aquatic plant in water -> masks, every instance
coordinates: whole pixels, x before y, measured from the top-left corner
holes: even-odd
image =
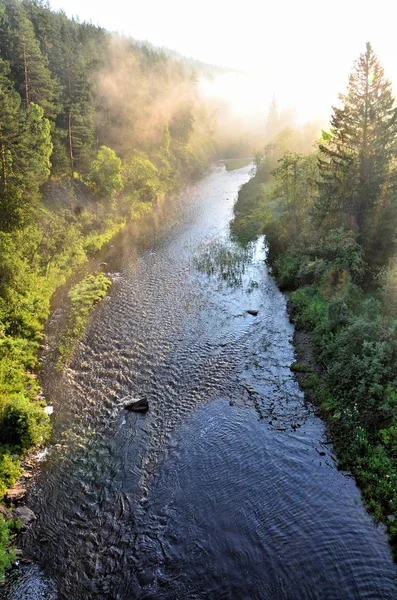
[[[207,242],[203,242],[199,247],[199,252],[193,257],[193,263],[196,269],[200,272],[218,278],[221,285],[224,283],[229,287],[237,287],[242,285],[242,277],[245,271],[245,266],[252,261],[253,253],[252,247],[250,246],[244,248],[228,240],[213,239]]]

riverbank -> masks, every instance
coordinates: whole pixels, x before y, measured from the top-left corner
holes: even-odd
[[[382,522],[387,529],[394,558],[397,559],[397,458],[396,371],[397,345],[396,340],[397,320],[393,293],[395,280],[392,265],[382,271],[372,285],[365,284],[365,274],[368,270],[354,232],[340,228],[316,232],[310,221],[311,202],[307,201],[299,216],[301,235],[294,234],[294,212],[283,204],[281,171],[274,171],[271,177],[266,161],[252,180],[240,190],[231,231],[245,243],[263,233],[267,234],[268,260],[280,289],[288,294],[289,315],[296,328],[295,340],[298,362],[292,367],[305,395],[320,410],[337,453],[340,468],[351,472],[360,488],[366,507],[377,522]],[[309,167],[314,168],[313,156],[298,157],[300,172],[296,171],[296,189],[306,190]]]
[[[51,183],[51,192],[46,191],[44,198],[50,228],[43,231],[33,247],[33,257],[27,257],[27,244],[33,244],[29,238],[21,239],[19,244],[9,236],[9,264],[4,265],[12,277],[7,284],[3,281],[1,302],[8,298],[7,308],[4,306],[0,315],[3,327],[0,337],[0,390],[3,400],[0,404],[0,428],[2,443],[0,454],[0,495],[5,505],[12,509],[14,503],[21,504],[25,495],[26,471],[25,467],[26,457],[40,452],[51,439],[51,425],[49,417],[53,398],[44,396],[39,380],[44,358],[48,355],[44,344],[44,329],[51,311],[52,297],[63,287],[68,299],[63,325],[56,342],[57,347],[51,348],[51,360],[59,371],[69,362],[93,308],[105,295],[112,282],[103,272],[105,265],[95,258],[99,252],[126,229],[126,225],[135,223],[139,225],[155,208],[167,204],[167,198],[159,198],[157,202],[136,202],[127,219],[123,210],[113,204],[98,207],[87,201],[88,192],[80,182],[78,195],[72,187]],[[5,512],[0,518],[0,576],[17,557],[8,545],[14,543],[15,520],[6,518],[12,514]],[[12,326],[4,326],[7,316]],[[43,261],[47,261],[47,268],[43,270]],[[79,209],[76,220],[76,204]]]
[[[290,293],[290,319],[299,329],[296,341],[298,360],[306,367],[305,372],[298,375],[302,388],[309,399],[319,408],[328,428],[341,468],[352,472],[360,488],[367,508],[377,522],[383,522],[388,532],[395,561],[397,556],[395,513],[397,508],[395,483],[397,478],[395,454],[392,383],[393,379],[393,330],[385,331],[380,314],[376,312],[376,298],[364,298],[346,324],[331,338],[331,329],[329,325],[329,315],[332,305],[322,300],[320,295],[313,295],[310,301],[308,289]],[[312,347],[314,363],[305,362],[305,344]],[[371,409],[367,408],[371,393],[379,397],[378,403],[371,402]],[[352,410],[349,400],[353,395],[359,401]],[[374,354],[382,348],[383,352],[378,358]],[[371,312],[367,313],[369,302],[372,306]],[[319,313],[320,301],[323,309]],[[320,360],[323,367],[317,366]]]
[[[7,313],[2,309],[2,319],[3,328],[0,340],[0,391],[2,395],[0,426],[2,444],[0,452],[0,497],[11,512],[4,511],[0,520],[1,535],[0,548],[0,577],[11,563],[18,557],[11,548],[15,543],[15,534],[20,528],[13,517],[12,508],[22,506],[27,485],[37,458],[51,437],[50,416],[52,399],[44,397],[39,378],[42,366],[43,340],[43,330],[50,311],[51,298],[58,289],[97,251],[112,239],[125,225],[125,220],[116,218],[110,213],[104,226],[98,227],[99,221],[93,218],[93,226],[86,234],[70,240],[70,227],[60,227],[65,238],[52,256],[50,268],[40,277],[32,262],[24,271],[22,287],[18,290],[19,282],[10,297],[11,290],[3,287],[2,296],[8,295]],[[92,306],[103,297],[103,292],[110,284],[100,273],[91,283],[91,290],[79,289],[79,284],[72,289],[74,310],[70,315],[70,322],[63,344],[63,361],[67,360],[73,350],[75,340],[82,332],[82,328]],[[15,263],[23,255],[25,247],[14,247],[14,275],[21,276],[22,259],[19,268]],[[6,329],[4,325],[6,314],[12,315],[16,326]],[[35,249],[36,259],[44,255]]]

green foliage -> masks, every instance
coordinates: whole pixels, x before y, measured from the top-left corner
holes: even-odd
[[[69,297],[71,301],[73,308],[79,312],[89,310],[95,303],[100,301],[106,294],[112,282],[102,273],[98,273],[97,275],[89,275],[80,283],[74,286],[69,293]]]
[[[291,371],[292,371],[296,373],[310,373],[311,371],[311,369],[305,365],[302,364],[298,362],[294,362],[290,367]]]
[[[310,288],[303,288],[291,294],[291,311],[294,316],[294,321],[299,329],[308,330],[312,330],[322,320],[326,318],[327,314],[327,303]]]
[[[51,74],[47,58],[41,49],[31,20],[26,13],[25,6],[16,1],[7,1],[5,5],[4,19],[1,25],[0,46],[2,55],[8,60],[11,66],[16,88],[22,97],[25,107],[28,108],[31,102],[42,107],[47,118],[55,119],[58,111],[57,103],[60,87],[55,77]]]
[[[332,295],[339,289],[343,288],[348,281],[358,282],[362,280],[365,267],[363,259],[363,249],[356,241],[354,233],[339,228],[324,233],[312,232],[304,238],[300,238],[299,243],[281,250],[281,255],[279,248],[280,243],[276,241],[271,248],[270,256],[274,261],[274,270],[281,288],[287,290],[292,290],[298,287],[313,284],[321,284],[324,288],[328,288],[328,295]],[[273,235],[268,242],[272,246]]]
[[[16,110],[16,102],[13,109],[12,118],[9,118],[7,127],[1,128],[2,134],[0,138],[0,152],[3,156],[0,192],[0,205],[2,209],[0,215],[0,231],[11,231],[27,222],[31,217],[31,209],[37,202],[39,187],[48,179],[50,172],[50,158],[52,151],[52,145],[50,133],[50,123],[43,115],[43,109],[39,106],[31,103],[26,111]],[[9,96],[13,97],[11,91]]]
[[[42,184],[46,182],[50,174],[50,158],[52,153],[51,130],[50,124],[48,120],[44,118],[44,112],[41,107],[31,102],[25,113],[25,118],[20,132],[21,138],[19,142],[19,155],[14,159],[15,167],[24,175],[24,187],[29,182],[30,188],[37,190]]]
[[[397,447],[396,443],[397,395],[397,380],[395,367],[397,356],[397,319],[387,325],[381,302],[374,298],[359,294],[353,285],[342,303],[324,299],[322,289],[312,287],[303,288],[291,294],[291,314],[296,326],[311,331],[318,359],[325,368],[320,388],[317,384],[316,397],[328,416],[331,431],[341,465],[354,473],[370,510],[376,517],[385,521],[391,534],[391,543],[397,542],[391,522],[387,518],[390,514],[394,515],[397,508]]]
[[[5,572],[8,567],[12,564],[16,557],[14,553],[9,549],[11,532],[13,527],[13,523],[9,521],[5,522],[2,515],[0,515],[0,578],[4,577]]]
[[[18,455],[11,455],[9,451],[5,450],[0,452],[0,497],[3,497],[7,489],[11,487],[21,474],[20,463]]]
[[[161,180],[159,170],[149,159],[145,153],[141,152],[136,154],[124,164],[122,173],[123,177],[125,196],[132,208],[138,203],[142,202],[151,204],[157,201],[158,198],[166,192],[165,186]]]
[[[367,261],[377,268],[388,259],[395,250],[394,236],[387,236],[385,245],[384,231],[390,232],[390,220],[395,226],[397,222],[397,213],[394,200],[394,184],[396,176],[394,159],[397,139],[397,111],[391,89],[391,85],[384,75],[384,70],[368,42],[366,52],[360,55],[350,76],[347,95],[339,95],[344,107],[334,109],[331,132],[320,145],[320,193],[315,207],[316,221],[323,226],[330,227],[341,224],[358,230],[360,242],[365,250]]]
[[[271,197],[277,201],[278,206],[283,213],[282,218],[283,235],[287,237],[290,242],[291,237],[296,240],[297,236],[301,234],[307,215],[308,210],[312,205],[317,193],[317,187],[316,183],[317,173],[317,161],[315,155],[304,156],[287,150],[278,161],[278,167],[271,172],[275,181],[275,185],[272,191]]]
[[[48,417],[39,404],[31,402],[21,394],[14,395],[9,398],[0,414],[0,436],[4,444],[17,447],[22,451],[27,450],[35,445],[43,444],[48,439],[50,432],[50,425]]]
[[[268,189],[263,185],[258,185],[252,180],[243,186],[240,191],[234,207],[234,218],[230,226],[233,237],[241,243],[245,244],[257,238],[262,233],[264,221],[268,222],[271,218],[268,201]]]
[[[112,149],[103,145],[98,152],[97,159],[93,161],[87,177],[87,184],[98,198],[107,198],[111,199],[117,193],[121,191],[123,184],[121,174],[121,160]]]

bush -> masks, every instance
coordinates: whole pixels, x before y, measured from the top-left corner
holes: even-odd
[[[326,302],[311,288],[303,288],[292,293],[290,297],[290,310],[297,328],[304,330],[312,330],[321,325],[321,322],[327,319],[328,313]]]
[[[21,473],[19,458],[11,455],[9,451],[2,451],[0,454],[0,498],[4,495],[7,489],[13,486],[16,480],[20,477]]]
[[[116,193],[121,191],[123,184],[121,174],[121,160],[112,149],[104,146],[99,149],[97,159],[92,164],[87,179],[87,184],[93,192],[99,198],[112,198]]]
[[[0,417],[0,436],[3,443],[19,447],[22,451],[27,450],[33,446],[44,443],[48,438],[50,433],[50,423],[48,415],[45,413],[39,404],[30,402],[25,396],[19,394],[9,398],[4,409]]]
[[[5,522],[3,517],[4,516],[0,515],[0,578],[4,577],[5,570],[10,566],[15,559],[15,554],[11,551],[7,551],[9,544],[11,531],[14,526],[14,522],[12,521]]]

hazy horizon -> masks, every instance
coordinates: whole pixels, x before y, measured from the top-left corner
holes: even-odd
[[[265,110],[275,93],[281,108],[293,106],[297,109],[300,121],[321,118],[329,119],[331,107],[337,100],[338,93],[344,92],[354,60],[365,50],[365,42],[370,41],[385,69],[386,75],[397,86],[397,47],[394,40],[392,12],[388,2],[380,0],[375,4],[355,1],[348,3],[336,0],[331,7],[319,9],[318,4],[311,0],[305,0],[297,5],[289,0],[276,5],[265,6],[258,0],[250,0],[236,11],[224,0],[215,3],[204,0],[198,5],[188,4],[178,0],[171,0],[166,3],[155,0],[146,5],[127,5],[120,0],[115,0],[110,4],[99,4],[91,0],[51,0],[52,9],[63,10],[68,15],[155,45],[175,50],[189,57],[211,64],[244,70],[243,85],[237,76],[226,75],[220,78],[211,91],[228,98],[240,112],[250,113]]]

